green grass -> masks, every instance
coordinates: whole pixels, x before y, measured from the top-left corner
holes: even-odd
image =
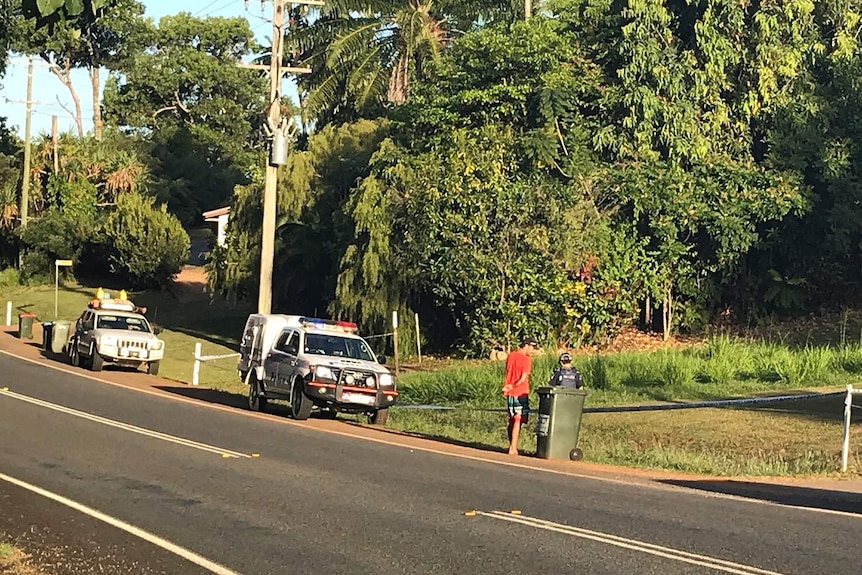
[[[699,409],[658,412],[584,414],[580,443],[590,461],[620,465],[722,475],[799,475],[835,473],[839,466],[843,396],[738,409]],[[707,340],[703,345],[680,350],[575,356],[575,365],[580,369],[589,390],[587,406],[610,406],[685,401],[697,401],[791,393],[816,389],[829,392],[858,381],[862,365],[862,344],[790,347],[779,342],[758,342],[719,337]],[[469,365],[456,365],[433,372],[405,372],[401,378],[402,402],[454,406],[457,410],[437,412],[399,408],[390,416],[390,427],[452,442],[502,449],[507,445],[504,413],[477,411],[473,408],[501,408],[503,403],[499,392],[503,374],[503,362],[473,362]],[[546,383],[554,364],[552,357],[534,358],[532,405],[538,405],[535,388]],[[520,449],[528,453],[536,451],[532,425],[522,437]],[[862,474],[861,450],[852,448],[850,474]],[[852,427],[862,433],[862,416]]]
[[[840,458],[842,397],[784,403],[744,409],[699,409],[658,412],[584,414],[579,443],[589,461],[621,465],[721,475],[800,475],[836,473]],[[781,341],[752,341],[720,336],[688,348],[611,354],[575,355],[575,365],[580,369],[588,388],[587,406],[629,405],[673,401],[695,401],[785,393],[814,388],[839,389],[849,383],[858,383],[862,372],[862,343],[791,346]],[[458,409],[440,412],[396,407],[390,415],[390,427],[441,441],[467,444],[486,449],[505,449],[505,413],[480,410],[504,407],[500,391],[504,367],[502,361],[426,361],[420,366],[411,366],[402,371],[399,382],[402,404],[414,403],[453,406]],[[135,302],[148,307],[148,317],[165,328],[166,354],[159,373],[167,379],[191,382],[195,342],[201,342],[203,355],[233,354],[249,309],[211,301],[203,294],[148,292],[130,294]],[[11,299],[16,311],[33,311],[41,321],[53,319],[54,286],[0,288],[0,305]],[[235,357],[201,364],[200,385],[240,395],[247,391],[235,373]],[[94,288],[69,285],[59,291],[59,319],[75,320],[95,292]],[[850,474],[862,476],[862,416],[854,424]],[[534,357],[532,388],[545,384],[555,365],[555,357]],[[534,419],[522,435],[521,450],[527,453],[535,451]]]
[[[0,561],[9,558],[12,554],[15,548],[11,544],[5,543],[0,542]]]

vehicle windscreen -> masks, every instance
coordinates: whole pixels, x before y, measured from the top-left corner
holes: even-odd
[[[360,339],[343,337],[335,335],[313,334],[305,334],[305,353],[348,358],[369,361],[375,361],[373,353],[366,342]]]
[[[149,325],[145,319],[136,317],[132,317],[105,315],[98,315],[96,329],[109,329],[133,331],[144,332],[150,332],[151,330]]]

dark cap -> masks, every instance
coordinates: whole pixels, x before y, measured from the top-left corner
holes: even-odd
[[[526,338],[522,339],[521,346],[522,347],[529,345],[535,348],[538,347],[538,343],[535,338],[528,337],[524,337]]]
[[[572,358],[570,354],[567,352],[565,352],[560,355],[559,360],[560,363],[570,363],[572,362]]]

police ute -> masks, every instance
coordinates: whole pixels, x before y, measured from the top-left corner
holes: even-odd
[[[384,425],[388,417],[388,408],[395,404],[398,395],[395,376],[383,365],[387,359],[383,356],[375,356],[369,344],[357,334],[357,325],[350,322],[277,314],[252,314],[248,318],[242,335],[238,365],[239,376],[248,386],[248,406],[253,411],[265,411],[269,400],[287,400],[294,420],[306,420],[315,408],[324,415],[334,417],[338,412],[366,414],[372,424]]]

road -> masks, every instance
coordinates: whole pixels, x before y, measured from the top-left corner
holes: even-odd
[[[862,534],[862,516],[708,496],[692,490],[592,479],[461,458],[331,433],[278,418],[252,417],[241,411],[218,410],[112,386],[0,355],[0,392],[0,533],[41,540],[64,538],[71,549],[113,573],[235,573],[243,575],[298,573],[470,573],[476,575],[505,573],[674,574],[735,573],[745,575],[776,573],[788,575],[859,574],[859,557],[855,549]],[[150,534],[156,541],[146,541],[30,491],[25,485],[41,488]],[[185,558],[163,548],[167,542],[188,553]]]

